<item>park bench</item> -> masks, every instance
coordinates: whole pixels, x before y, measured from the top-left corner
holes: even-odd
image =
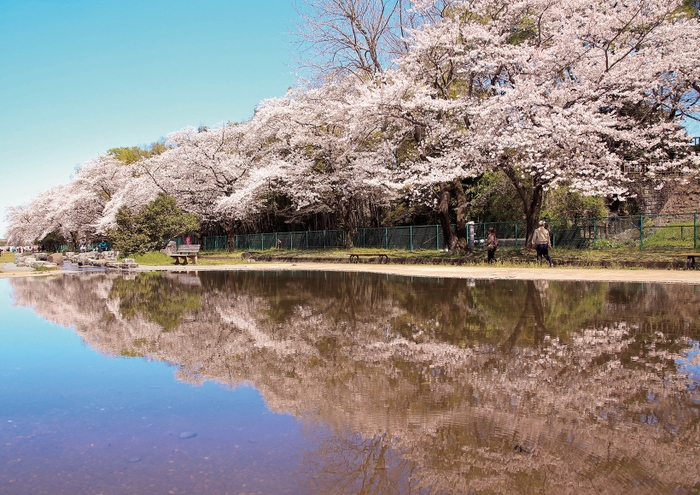
[[[175,263],[176,265],[180,264],[180,259],[184,260],[182,264],[187,265],[188,263],[188,258],[192,260],[193,264],[197,264],[197,257],[200,250],[200,244],[185,245],[187,244],[178,246],[177,251],[169,255],[175,259]]]
[[[349,255],[349,262],[353,263],[357,263],[360,261],[360,257],[377,258],[379,264],[383,263],[388,264],[389,260],[388,255],[383,253],[354,253]]]
[[[686,259],[686,269],[695,269],[696,267],[696,263],[695,259],[696,257],[700,257],[700,253],[680,253],[682,254],[677,254],[674,256],[685,257]]]

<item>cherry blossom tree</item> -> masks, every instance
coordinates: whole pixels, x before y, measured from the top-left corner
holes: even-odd
[[[682,171],[699,166],[697,157],[690,157],[681,119],[698,111],[699,53],[686,49],[700,42],[700,25],[677,12],[681,3],[672,0],[592,3],[577,0],[535,1],[518,2],[471,1],[455,3],[442,20],[415,33],[412,49],[401,63],[396,79],[413,79],[420,87],[412,96],[414,110],[400,116],[414,121],[420,158],[414,161],[413,177],[429,181],[480,174],[488,170],[501,170],[509,177],[521,199],[530,237],[539,216],[546,190],[562,185],[587,194],[623,196],[629,191],[629,170],[657,177],[671,170]]]
[[[285,162],[285,175],[280,175],[277,186],[293,201],[297,216],[315,213],[335,213],[344,232],[346,247],[352,247],[352,237],[356,230],[358,219],[370,205],[388,204],[394,185],[388,172],[393,159],[393,151],[381,137],[381,120],[372,119],[367,106],[362,104],[363,92],[352,78],[345,78],[340,82],[305,91],[292,91],[283,99],[271,100],[260,106],[251,126],[263,136],[268,145],[266,160],[271,163]]]

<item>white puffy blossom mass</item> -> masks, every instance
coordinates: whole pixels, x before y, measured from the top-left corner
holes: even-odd
[[[443,2],[438,16],[433,2],[415,2],[412,11],[430,11],[421,27],[404,32],[405,52],[387,69],[335,77],[310,89],[292,89],[283,97],[261,102],[251,120],[208,128],[186,128],[169,134],[162,151],[128,164],[112,154],[99,155],[84,165],[69,183],[58,186],[7,212],[9,243],[28,243],[55,232],[72,241],[105,233],[115,225],[115,215],[121,207],[139,208],[163,192],[174,196],[182,210],[200,215],[203,224],[228,234],[269,207],[270,197],[283,198],[288,210],[299,215],[332,212],[346,229],[353,211],[364,204],[387,205],[399,194],[493,171],[505,173],[522,200],[528,227],[539,215],[544,192],[561,186],[590,195],[622,197],[630,190],[630,170],[656,180],[692,174],[700,167],[700,158],[692,150],[681,122],[700,112],[700,22],[683,14],[678,0],[587,1],[581,0],[474,1]]]

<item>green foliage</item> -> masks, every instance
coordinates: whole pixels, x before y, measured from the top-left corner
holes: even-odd
[[[51,252],[56,252],[60,246],[66,245],[68,243],[64,236],[57,232],[53,231],[37,242],[43,250]]]
[[[519,25],[514,28],[512,33],[507,40],[508,44],[519,45],[528,40],[532,39],[537,36],[537,24],[536,19],[525,16],[520,21]]]
[[[119,299],[119,311],[121,316],[127,319],[131,319],[140,316],[159,325],[166,331],[176,328],[185,314],[198,310],[201,306],[201,288],[182,285],[160,273],[139,273],[133,281],[122,278],[115,278],[109,297],[111,299]]]
[[[128,165],[135,163],[143,159],[158,155],[170,148],[162,141],[158,141],[147,147],[142,148],[137,146],[131,147],[119,147],[108,150],[108,154],[109,154]]]
[[[464,181],[464,188],[467,199],[466,212],[468,219],[479,222],[501,222],[522,220],[522,202],[509,179],[501,172],[487,173],[478,178]]]
[[[152,240],[156,241],[168,240],[192,232],[198,232],[200,227],[198,215],[193,214],[189,214],[177,207],[175,198],[160,192],[158,196],[154,201],[147,204],[140,212],[139,221]]]
[[[141,208],[136,216],[127,206],[119,209],[116,216],[117,228],[109,231],[108,235],[112,241],[115,249],[125,254],[143,254],[147,252],[162,249],[169,240],[189,233],[198,232],[200,228],[199,219],[196,215],[186,213],[177,207],[175,198],[160,192],[157,198]]]
[[[696,18],[700,17],[700,0],[684,0],[681,6],[676,9],[675,13],[682,16],[689,18]]]
[[[435,221],[433,209],[428,206],[422,201],[411,201],[410,190],[406,189],[396,202],[394,202],[391,207],[386,213],[381,223],[386,226],[409,225],[419,222],[425,222],[434,223]]]
[[[604,199],[596,196],[585,196],[579,193],[569,191],[567,188],[558,188],[548,192],[545,199],[541,215],[542,218],[595,218],[606,217],[608,213],[605,204]]]

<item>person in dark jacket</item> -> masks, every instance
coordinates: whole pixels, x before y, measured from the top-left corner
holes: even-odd
[[[495,263],[495,253],[498,246],[498,240],[496,236],[495,228],[492,227],[487,230],[487,237],[484,246],[487,250],[487,263]]]

